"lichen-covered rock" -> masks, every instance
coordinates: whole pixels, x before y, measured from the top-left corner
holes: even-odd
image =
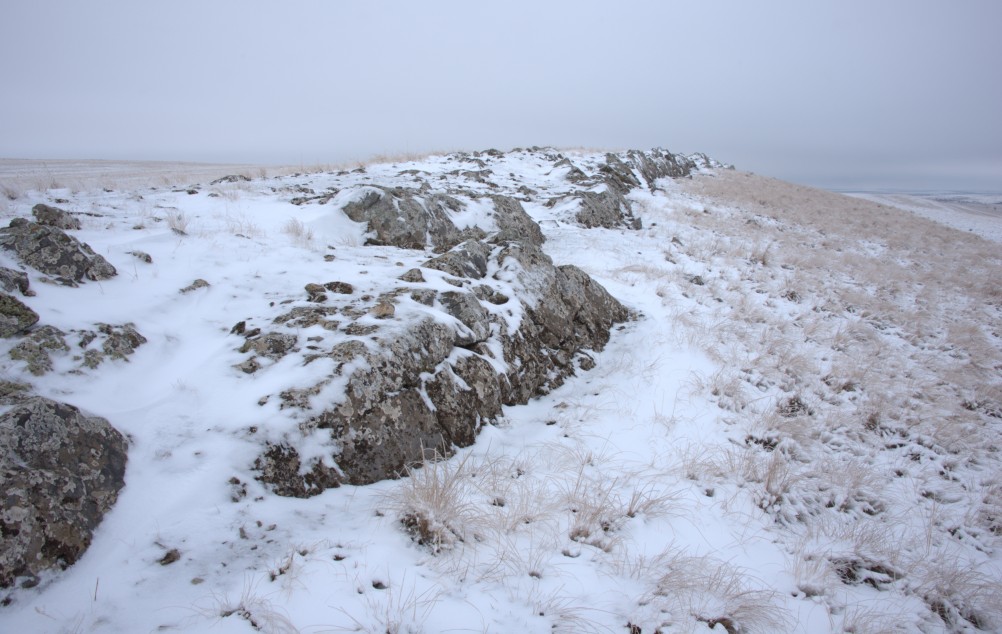
[[[12,381],[0,380],[0,405],[12,405],[30,396],[30,392],[31,386],[27,384]]]
[[[137,331],[134,324],[115,325],[99,323],[97,332],[89,331],[81,331],[81,347],[86,348],[95,340],[102,339],[100,350],[93,348],[85,349],[84,366],[94,369],[107,359],[128,361],[128,356],[132,355],[138,347],[148,342],[146,338]]]
[[[538,224],[525,211],[520,202],[512,198],[504,196],[493,196],[492,200],[495,207],[495,220],[498,227],[498,234],[493,238],[494,242],[514,241],[527,242],[540,247],[546,240]]]
[[[407,271],[397,279],[403,281],[413,283],[424,283],[425,279],[420,269],[416,268],[412,268]]]
[[[206,280],[200,278],[194,280],[191,284],[179,290],[179,294],[186,294],[203,288],[207,288],[211,286]]]
[[[298,407],[312,413],[301,427],[315,453],[316,434],[328,433],[332,449],[327,458],[338,466],[340,481],[362,484],[399,476],[408,466],[432,454],[448,455],[454,447],[471,444],[482,425],[500,415],[502,404],[516,405],[555,388],[576,371],[575,359],[591,359],[582,351],[603,349],[613,325],[629,318],[628,311],[583,272],[572,266],[557,267],[535,244],[509,241],[490,253],[489,267],[498,267],[519,290],[514,299],[521,303],[522,320],[513,332],[505,318],[486,309],[513,301],[484,283],[475,287],[446,291],[400,289],[400,294],[427,291],[429,300],[419,302],[455,319],[427,316],[414,320],[414,312],[400,318],[407,326],[382,332],[375,346],[356,340],[336,344],[324,355],[336,363],[334,373],[316,385],[282,392],[283,407]],[[308,496],[320,493],[324,482],[331,482],[329,468],[316,458],[304,465],[293,440],[258,460],[259,478],[284,495]],[[316,403],[316,397],[336,380],[345,384],[343,399],[331,404]],[[387,297],[380,302],[392,305]]]
[[[6,293],[0,293],[0,338],[8,338],[26,331],[39,320],[38,314],[14,297]]]
[[[127,457],[127,446],[124,437],[102,418],[84,416],[76,407],[39,397],[32,397],[20,401],[0,418],[0,490],[3,496],[0,519],[0,586],[8,587],[20,576],[33,577],[45,569],[71,566],[90,545],[94,530],[114,503],[123,484]]]
[[[425,385],[426,394],[435,405],[435,414],[448,446],[465,447],[475,442],[477,432],[484,422],[497,419],[502,410],[500,382],[501,378],[496,369],[481,355],[470,352],[460,355],[455,362],[434,375]]]
[[[267,449],[255,462],[255,468],[259,473],[258,479],[271,486],[278,495],[303,498],[310,497],[331,488],[337,488],[341,483],[341,478],[337,471],[320,461],[313,461],[306,473],[302,472],[300,456],[296,450],[286,445],[270,445]]]
[[[228,175],[214,180],[210,182],[210,185],[215,185],[233,183],[246,182],[250,182],[250,178],[244,175],[240,174],[236,174],[232,175]]]
[[[33,296],[34,292],[30,290],[28,275],[24,272],[2,267],[0,267],[0,289],[10,293],[17,291],[26,296]]]
[[[629,311],[583,271],[573,266],[555,267],[547,255],[534,246],[512,243],[504,246],[498,258],[503,269],[513,272],[525,290],[525,315],[518,330],[502,339],[505,360],[518,370],[507,374],[502,397],[506,404],[523,403],[562,384],[566,377],[574,374],[574,358],[583,349],[602,350],[608,341],[611,327],[629,318]]]
[[[554,168],[564,170],[566,170],[564,174],[564,178],[573,183],[578,183],[588,179],[587,175],[579,168],[573,164],[567,157],[561,159],[554,164]]]
[[[0,230],[0,246],[16,253],[23,263],[44,273],[55,277],[60,283],[70,286],[75,286],[83,280],[106,280],[118,274],[115,268],[86,244],[79,241],[57,228],[43,225],[20,218],[12,219],[9,226]]]
[[[373,237],[368,240],[370,244],[390,245],[411,249],[423,249],[427,247],[447,249],[470,237],[483,237],[482,231],[460,231],[451,220],[451,213],[461,212],[464,204],[457,199],[444,194],[432,193],[423,194],[412,190],[371,187],[367,187],[360,198],[345,205],[342,211],[355,222],[366,222]]]
[[[461,322],[465,328],[457,331],[454,340],[456,346],[467,347],[487,340],[491,332],[489,314],[474,293],[462,291],[448,291],[437,295],[442,307],[446,313]]]
[[[70,349],[65,340],[65,333],[52,326],[46,325],[34,329],[21,341],[9,351],[9,355],[12,359],[26,362],[28,371],[37,376],[43,375],[53,369],[51,353],[57,351],[66,352]]]
[[[38,203],[32,209],[32,213],[38,223],[64,230],[77,230],[81,229],[81,224],[79,220],[71,215],[66,211],[62,209],[44,204]]]
[[[298,340],[297,336],[293,334],[279,333],[267,333],[256,337],[247,339],[243,345],[239,350],[241,353],[252,352],[265,357],[273,359],[279,359],[294,348]]]
[[[600,191],[586,191],[579,194],[580,207],[576,217],[577,221],[585,227],[590,228],[616,228],[628,224],[625,219],[632,214],[629,203],[622,193],[614,188],[606,186]]]
[[[465,277],[475,279],[481,279],[486,276],[488,268],[488,260],[491,250],[489,246],[480,241],[474,240],[468,240],[458,245],[449,251],[426,262],[421,266],[445,272],[458,277]]]
[[[689,175],[697,166],[694,160],[659,149],[647,152],[629,151],[624,158],[612,153],[606,154],[606,163],[599,168],[601,188],[579,193],[580,207],[576,219],[585,227],[615,228],[624,226],[634,229],[642,229],[642,220],[633,216],[632,207],[626,196],[631,190],[646,185],[651,191],[655,191],[657,179],[668,177],[675,178]]]
[[[339,281],[333,281],[323,284],[323,288],[335,294],[350,295],[354,293],[354,288],[350,283]]]
[[[639,173],[651,191],[655,190],[657,180],[663,178],[678,178],[688,176],[697,166],[692,158],[674,154],[656,147],[653,151],[643,152],[632,150],[627,153],[627,162],[635,172]]]

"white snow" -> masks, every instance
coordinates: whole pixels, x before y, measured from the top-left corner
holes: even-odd
[[[891,208],[724,170],[630,194],[643,230],[583,229],[572,222],[572,186],[553,169],[555,150],[480,157],[442,156],[351,171],[281,176],[187,192],[188,181],[138,189],[11,187],[3,218],[28,217],[35,202],[48,202],[77,213],[85,228],[73,233],[118,267],[116,279],[69,288],[44,283],[29,269],[35,296],[24,300],[49,324],[67,330],[130,322],[149,340],[127,361],[108,361],[92,372],[66,355],[46,377],[33,377],[0,346],[3,377],[30,382],[37,392],[105,417],[131,440],[125,487],[82,559],[65,571],[46,574],[38,587],[3,590],[2,632],[632,632],[744,631],[757,632],[944,632],[1002,628],[1002,458],[998,445],[1002,426],[1002,252],[975,233],[994,236],[1002,220],[958,232]],[[354,284],[356,305],[433,253],[363,245],[365,229],[338,210],[365,185],[418,188],[420,180],[462,189],[471,205],[458,222],[492,228],[490,194],[535,190],[524,206],[542,225],[555,264],[577,264],[637,314],[594,357],[597,366],[525,406],[505,408],[504,420],[484,428],[476,444],[400,480],[332,489],[310,499],[280,498],[256,481],[252,467],[265,442],[296,430],[301,416],[277,405],[282,389],[312,386],[332,373],[330,363],[290,355],[250,376],[233,367],[248,357],[230,330],[237,321],[307,337],[340,337],[336,332],[271,325],[274,317],[305,302],[304,284],[337,280]],[[416,508],[428,513],[444,538],[438,548],[414,542],[400,519]],[[291,204],[301,189],[343,192],[326,204]],[[580,151],[567,157],[591,175],[605,155]],[[298,445],[307,456],[329,451],[319,436]],[[461,174],[483,168],[484,161],[496,188]],[[498,290],[511,294],[512,276],[492,269]],[[211,286],[183,294],[178,291],[199,277]],[[318,400],[339,398],[337,382],[325,388]],[[423,308],[403,301],[401,321]],[[450,288],[434,271],[425,271],[429,284]],[[164,566],[158,562],[172,548],[181,560]],[[127,254],[135,249],[151,254],[152,265]],[[0,251],[0,265],[19,268],[11,255]]]

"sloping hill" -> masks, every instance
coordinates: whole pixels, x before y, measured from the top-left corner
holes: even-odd
[[[69,233],[117,268],[117,276],[65,286],[2,249],[0,266],[27,274],[33,297],[8,289],[39,321],[0,343],[5,390],[35,393],[104,418],[129,439],[125,485],[82,557],[69,568],[21,578],[1,596],[0,631],[418,632],[991,631],[1002,626],[1000,539],[1002,532],[1002,258],[998,245],[891,207],[734,171],[702,156],[682,157],[658,151],[606,154],[535,149],[437,156],[341,171],[138,188],[37,189],[10,185],[6,217],[29,219],[38,202],[62,208],[82,224]],[[353,478],[347,457],[362,444],[386,448],[388,437],[331,422],[330,408],[407,366],[411,379],[387,383],[366,413],[381,407],[380,429],[439,429],[447,411],[471,433],[418,444],[386,469],[402,479]],[[15,350],[45,326],[59,329],[64,347],[36,345],[51,368],[35,367]],[[585,318],[601,294],[583,295],[587,276],[626,309],[610,320]],[[427,346],[392,347],[420,323],[448,339],[440,358]],[[423,222],[440,218],[453,228],[397,232],[395,222],[413,212]],[[296,450],[272,478],[262,457],[277,446]],[[540,324],[534,340],[505,339],[529,323]],[[433,448],[455,456],[411,467]],[[473,246],[456,256],[468,240],[484,245],[482,276]],[[538,253],[531,248],[534,222],[545,239]],[[411,388],[407,409],[387,406]],[[463,374],[474,356],[490,367]],[[466,394],[463,410],[445,397]]]

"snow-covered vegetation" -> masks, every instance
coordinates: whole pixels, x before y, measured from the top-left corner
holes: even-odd
[[[85,325],[131,323],[148,341],[127,358],[87,369],[73,352],[54,357],[54,371],[37,377],[2,350],[3,377],[107,419],[131,440],[126,485],[83,558],[65,571],[46,573],[34,587],[3,590],[0,630],[14,632],[644,632],[922,632],[995,631],[1002,627],[1002,256],[999,244],[887,206],[725,169],[710,169],[628,195],[641,228],[584,228],[574,220],[578,205],[564,159],[588,175],[604,164],[600,152],[527,151],[434,156],[355,169],[264,177],[206,186],[48,188],[5,183],[5,217],[27,217],[36,202],[63,206],[84,223],[74,235],[119,268],[117,278],[70,288],[43,283],[29,270],[36,296],[25,300],[44,322],[71,333]],[[289,357],[251,375],[233,367],[246,360],[232,326],[290,300],[318,278],[343,280],[366,294],[430,257],[425,251],[365,245],[366,229],[340,212],[353,188],[370,185],[417,188],[425,184],[442,191],[461,191],[471,203],[496,193],[517,196],[546,236],[545,251],[558,264],[577,264],[633,312],[594,362],[546,396],[510,408],[456,456],[411,467],[397,480],[331,489],[307,499],[281,497],[255,479],[254,461],[265,441],[297,427],[297,412],[260,397],[315,382],[330,367]],[[12,255],[0,252],[0,266],[18,267]]]

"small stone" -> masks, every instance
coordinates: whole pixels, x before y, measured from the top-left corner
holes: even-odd
[[[386,301],[379,302],[372,310],[371,313],[376,319],[385,319],[393,317],[395,313],[395,308],[393,304]]]
[[[153,261],[152,257],[147,253],[139,250],[126,252],[129,254],[146,263],[152,263]]]
[[[255,357],[251,357],[243,362],[233,366],[236,368],[247,374],[253,374],[262,367]]]
[[[399,280],[412,283],[423,283],[426,281],[420,269],[418,268],[412,268],[399,277]]]
[[[323,285],[323,288],[333,293],[349,295],[354,292],[353,286],[349,283],[337,281],[332,281]]]
[[[176,549],[171,549],[157,562],[164,566],[169,565],[176,562],[180,560],[181,554],[179,550],[175,548]]]
[[[192,284],[181,289],[179,292],[183,294],[197,290],[203,288],[209,287],[211,285],[203,279],[195,279]]]

